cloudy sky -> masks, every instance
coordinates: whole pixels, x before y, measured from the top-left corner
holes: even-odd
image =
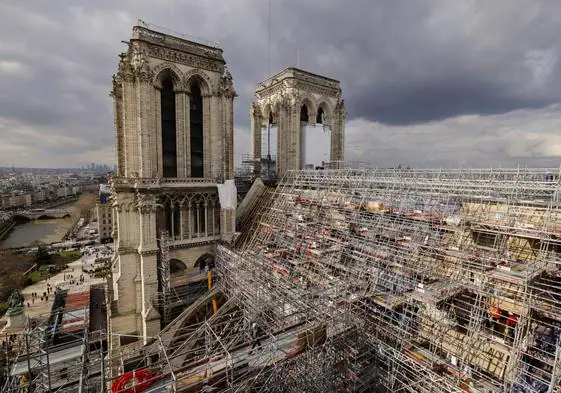
[[[453,166],[558,166],[561,162],[561,0],[271,0],[271,71],[295,65],[300,50],[300,67],[341,80],[349,113],[346,141],[346,158],[381,165],[403,164],[424,167]],[[137,18],[181,32],[221,42],[239,94],[236,104],[236,156],[249,150],[248,111],[256,84],[268,75],[268,0],[0,0],[0,166],[73,167],[92,162],[112,164],[114,160],[114,135],[109,93],[111,76],[115,72],[118,58]]]

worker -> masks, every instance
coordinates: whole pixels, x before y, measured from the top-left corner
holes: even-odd
[[[251,325],[252,346],[249,355],[252,355],[255,348],[261,349],[262,345],[261,346],[261,341],[262,331],[259,325],[255,322]]]

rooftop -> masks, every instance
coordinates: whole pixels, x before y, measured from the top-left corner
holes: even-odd
[[[139,20],[133,28],[132,41],[136,40],[145,42],[168,48],[172,48],[179,51],[199,56],[216,60],[225,63],[223,55],[223,50],[219,47],[217,42],[212,42],[201,38],[180,33]]]

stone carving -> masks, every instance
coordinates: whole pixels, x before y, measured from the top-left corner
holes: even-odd
[[[21,312],[23,308],[23,303],[24,299],[22,294],[17,290],[15,290],[10,296],[8,300],[8,304],[9,308],[8,311],[12,314],[19,312]]]
[[[149,213],[155,212],[161,205],[159,204],[156,196],[151,194],[142,194],[137,192],[135,195],[135,200],[136,206],[140,212],[144,214]]]
[[[196,55],[203,56],[218,60],[223,61],[222,51],[219,49],[211,47],[205,44],[202,45],[185,39],[184,37],[175,37],[165,34],[163,34],[137,26],[133,29],[142,38],[147,42],[151,42],[171,48],[187,51]]]
[[[224,73],[222,76],[220,81],[219,94],[229,98],[235,97],[237,95],[234,89],[233,84],[233,79],[231,74],[227,68],[226,67]]]
[[[261,113],[266,113],[265,110],[263,112],[260,108],[259,104],[256,102],[252,102],[251,113],[252,116],[256,117],[256,118],[261,116],[263,114]]]
[[[133,70],[136,73],[140,72],[146,63],[146,58],[144,54],[138,47],[134,47],[130,55],[130,63]]]
[[[347,113],[346,108],[344,102],[344,100],[340,100],[337,104],[335,110],[336,115],[346,118],[347,117]]]
[[[128,60],[133,73],[136,78],[140,81],[146,82],[147,81],[151,81],[153,77],[153,72],[150,68],[147,60],[145,51],[135,46],[129,53]]]
[[[117,74],[113,74],[112,77],[112,89],[110,92],[110,97],[115,98],[121,98],[122,96],[122,89],[121,80]]]
[[[183,64],[193,67],[222,73],[224,67],[223,63],[218,61],[199,56],[173,50],[166,48],[158,47],[154,46],[149,48],[147,51],[148,56],[161,59],[167,61]]]

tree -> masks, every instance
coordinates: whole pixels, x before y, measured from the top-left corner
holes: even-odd
[[[39,264],[46,264],[50,262],[51,260],[51,256],[48,252],[44,246],[38,246],[37,252],[36,255],[36,262]]]
[[[70,232],[80,218],[89,219],[90,214],[91,210],[95,207],[97,200],[95,194],[89,192],[85,192],[81,194],[77,202],[73,206],[73,211],[70,220],[61,220],[61,224],[60,224],[64,231],[66,233]]]

